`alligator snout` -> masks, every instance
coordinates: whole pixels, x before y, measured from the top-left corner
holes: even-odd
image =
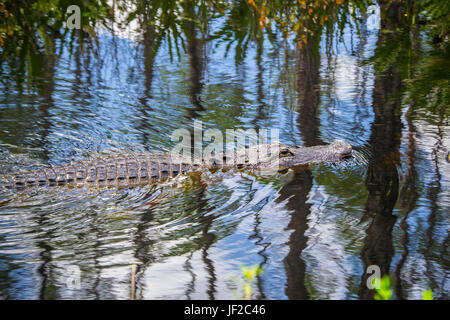
[[[330,144],[330,148],[331,146],[333,150],[339,157],[344,158],[351,156],[352,152],[352,147],[349,143],[339,140],[337,140]]]

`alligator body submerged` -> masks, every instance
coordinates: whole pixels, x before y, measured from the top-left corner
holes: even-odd
[[[72,187],[104,187],[127,188],[151,183],[191,172],[227,168],[258,170],[270,169],[282,170],[296,166],[327,162],[338,162],[352,153],[352,147],[347,143],[340,140],[327,145],[300,148],[287,146],[280,143],[266,144],[239,150],[229,154],[220,153],[214,158],[197,161],[173,159],[168,155],[151,153],[142,153],[110,156],[89,160],[71,162],[65,165],[50,167],[37,170],[9,174],[0,179],[0,187],[18,190],[35,186],[53,186],[64,185]]]

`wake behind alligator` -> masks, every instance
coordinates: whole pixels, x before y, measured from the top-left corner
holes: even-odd
[[[114,155],[90,160],[80,160],[63,165],[50,167],[37,170],[8,174],[0,179],[0,188],[19,190],[30,187],[43,186],[98,187],[126,188],[149,184],[187,173],[208,170],[231,168],[241,170],[273,170],[280,171],[297,166],[313,164],[324,162],[339,162],[352,154],[352,145],[342,141],[335,141],[328,145],[308,147],[290,147],[278,142],[260,145],[238,150],[230,154],[220,152],[216,157],[196,162],[191,159],[182,160],[173,158],[166,154],[144,153]]]

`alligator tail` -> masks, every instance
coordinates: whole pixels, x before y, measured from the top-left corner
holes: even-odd
[[[200,165],[188,163],[174,163],[171,158],[165,155],[148,154],[126,155],[112,156],[86,161],[77,161],[66,165],[50,167],[36,170],[23,172],[7,175],[2,179],[0,179],[0,187],[11,189],[22,189],[35,186],[51,186],[64,185],[72,187],[80,187],[84,186],[95,187],[110,187],[125,188],[134,186],[143,185],[173,177],[177,175],[199,170]]]

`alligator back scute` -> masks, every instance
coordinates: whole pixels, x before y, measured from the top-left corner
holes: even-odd
[[[165,179],[189,172],[200,170],[202,166],[198,164],[192,164],[187,161],[179,163],[174,163],[170,157],[162,154],[144,153],[137,154],[115,155],[89,160],[81,160],[64,165],[56,166],[30,171],[22,172],[6,175],[0,178],[0,187],[5,187],[9,189],[22,189],[27,187],[40,186],[52,186],[65,185],[71,187],[81,187],[85,186],[94,187],[104,187],[125,188],[147,184]]]

